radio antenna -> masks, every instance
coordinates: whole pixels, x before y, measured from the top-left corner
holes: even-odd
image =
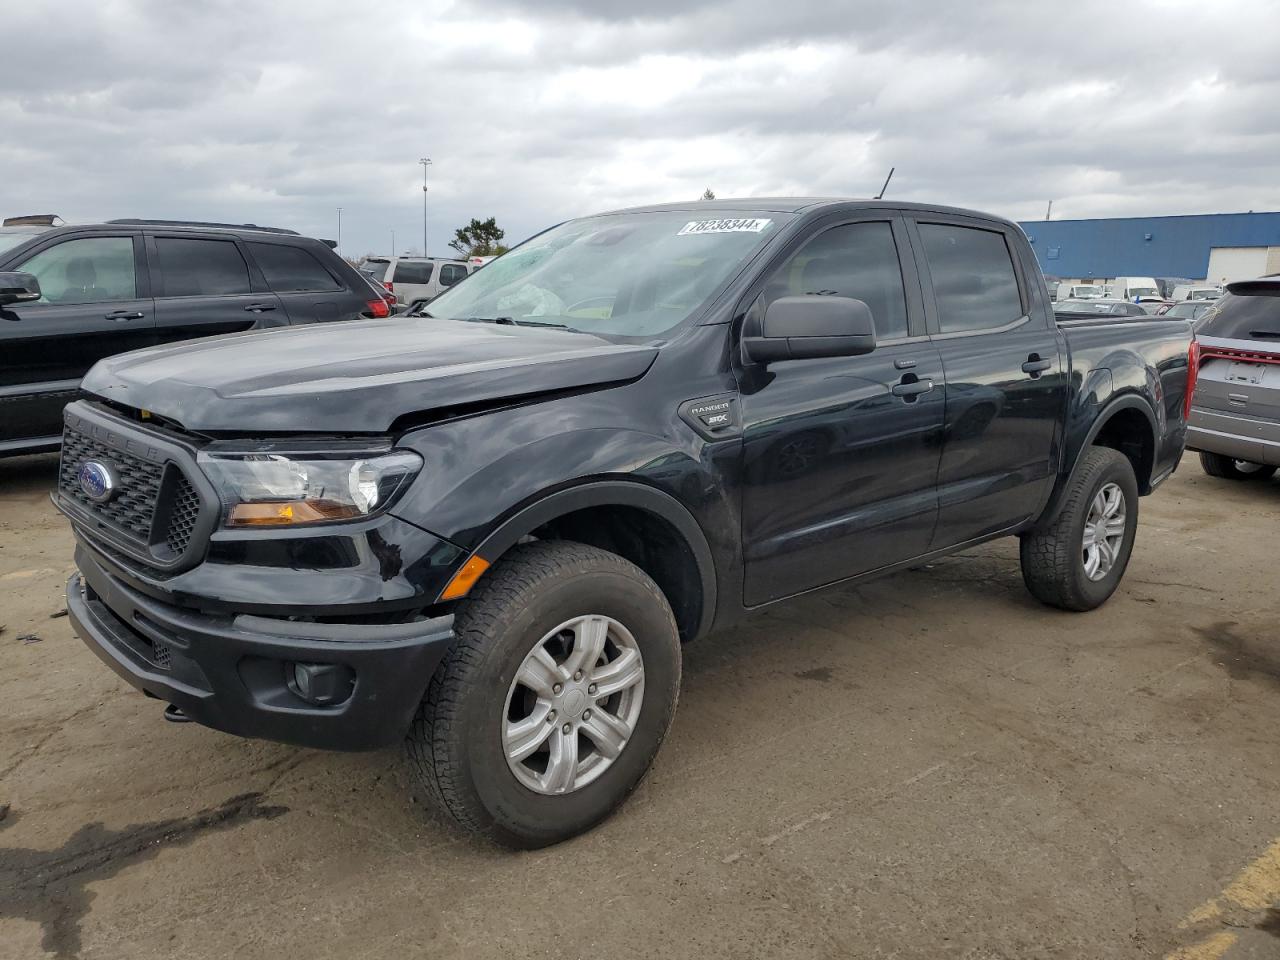
[[[875,198],[877,200],[882,199],[885,193],[896,168],[892,166],[880,191]]]

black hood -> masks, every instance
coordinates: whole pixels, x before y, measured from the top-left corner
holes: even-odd
[[[654,347],[617,344],[586,333],[425,318],[405,318],[277,328],[141,350],[102,360],[87,375],[82,388],[91,394],[168,418],[195,432],[226,433],[312,432],[323,433],[383,433],[399,418],[435,409],[514,399],[546,392],[597,387],[640,377],[658,353]]]

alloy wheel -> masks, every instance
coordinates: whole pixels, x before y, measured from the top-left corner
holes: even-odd
[[[511,771],[524,786],[540,794],[557,795],[579,790],[597,778],[618,758],[634,732],[643,701],[644,667],[640,649],[631,633],[618,621],[601,615],[584,615],[562,623],[540,639],[526,655],[508,691],[503,711],[502,746]]]
[[[1123,491],[1116,483],[1106,483],[1098,490],[1091,503],[1084,527],[1082,550],[1082,560],[1085,572],[1090,580],[1097,581],[1106,577],[1112,570],[1119,556],[1125,533],[1126,521],[1126,506]]]

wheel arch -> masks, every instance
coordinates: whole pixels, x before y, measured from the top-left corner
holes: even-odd
[[[1149,402],[1138,394],[1126,394],[1111,400],[1105,404],[1078,446],[1073,449],[1046,505],[1033,527],[1039,529],[1052,522],[1060,510],[1063,494],[1086,452],[1093,446],[1103,446],[1115,449],[1127,457],[1133,467],[1140,495],[1150,494],[1159,432],[1158,422]]]
[[[1158,445],[1159,427],[1155,413],[1147,400],[1137,394],[1127,394],[1111,401],[1104,407],[1087,434],[1081,447],[1076,453],[1072,468],[1078,463],[1085,450],[1092,446],[1105,446],[1119,451],[1129,459],[1133,467],[1140,494],[1144,495],[1150,492]]]
[[[717,593],[714,558],[705,534],[689,510],[671,495],[641,482],[625,480],[596,480],[552,492],[517,510],[484,538],[472,553],[492,565],[502,556],[525,537],[574,540],[612,551],[633,562],[654,580],[670,602],[683,641],[695,639],[708,631],[715,616]]]

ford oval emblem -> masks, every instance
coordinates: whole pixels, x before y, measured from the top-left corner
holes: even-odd
[[[81,464],[78,475],[78,481],[81,489],[88,498],[95,502],[104,502],[110,499],[119,491],[119,480],[112,467],[97,460],[87,460]]]

